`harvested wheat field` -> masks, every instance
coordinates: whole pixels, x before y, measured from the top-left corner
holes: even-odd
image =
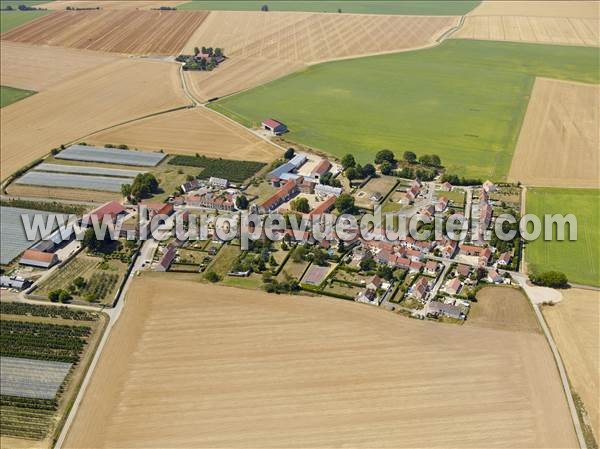
[[[1,85],[36,91],[41,91],[51,86],[81,73],[93,70],[97,67],[117,60],[121,56],[113,54],[56,47],[44,47],[1,40],[0,47]]]
[[[176,7],[181,4],[188,2],[190,0],[57,0],[37,6],[51,10],[64,10],[68,7],[75,8],[94,8],[99,7],[102,9],[146,9],[159,8],[162,6]]]
[[[124,197],[118,193],[111,192],[64,188],[23,185],[11,183],[6,190],[7,195],[18,197],[24,197],[39,198],[55,200],[80,201],[95,203],[104,203],[115,200],[120,200]]]
[[[480,290],[477,294],[477,302],[472,305],[466,324],[470,326],[475,326],[487,328],[515,331],[542,333],[531,305],[528,299],[520,289],[509,287],[487,287]]]
[[[548,324],[558,347],[574,391],[581,397],[590,419],[590,423],[597,438],[600,434],[600,392],[599,388],[600,380],[600,368],[599,364],[600,356],[599,342],[600,328],[600,292],[596,291],[579,289],[571,289],[562,291],[563,300],[555,305],[542,308],[544,317]]]
[[[207,447],[575,447],[577,443],[552,357],[543,335],[454,326],[408,319],[379,309],[329,298],[289,297],[196,283],[185,278],[146,274],[135,280],[126,300],[125,309],[109,339],[64,446],[74,448]]]
[[[61,83],[33,96],[2,109],[1,120],[1,143],[0,176],[3,180],[18,169],[49,152],[52,148],[77,140],[98,130],[150,114],[188,105],[188,100],[181,89],[177,64],[145,60],[121,59]],[[93,97],[93,102],[84,100]]]
[[[544,17],[560,17],[585,18],[600,19],[600,13],[597,0],[537,0],[533,1],[529,0],[486,0],[466,15],[471,16],[521,16]]]
[[[598,188],[600,176],[600,139],[598,133],[600,126],[600,86],[579,83],[537,78],[532,93],[508,176],[509,180],[535,186],[562,187],[583,187]]]
[[[433,45],[436,39],[458,23],[458,17],[446,16],[427,17],[421,16],[389,16],[379,15],[270,12],[266,14],[254,12],[213,11],[187,42],[183,52],[190,53],[195,46],[207,46],[222,47],[229,59],[216,70],[214,75],[194,72],[187,74],[198,96],[204,99],[225,95],[258,85],[297,70],[304,64],[312,64],[324,61],[414,49]],[[235,82],[225,84],[218,76],[231,78]]]
[[[162,149],[169,153],[194,155],[196,152],[210,157],[267,162],[273,161],[281,152],[278,148],[257,137],[239,125],[205,108],[192,108],[165,114],[128,124],[95,134],[85,139],[88,143],[102,145],[109,143],[118,144],[126,144],[133,148],[156,151]]]
[[[59,46],[73,48],[142,55],[150,54],[167,55],[177,54],[206,17],[208,12],[113,10],[96,10],[92,11],[62,11],[53,13],[3,34],[2,38],[6,40],[41,45]]]
[[[467,16],[463,27],[452,37],[468,39],[506,41],[569,45],[592,46],[600,46],[600,20],[587,18],[547,17],[509,16]]]

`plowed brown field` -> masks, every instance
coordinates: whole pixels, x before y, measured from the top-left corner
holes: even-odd
[[[600,128],[600,86],[538,78],[535,83],[508,176],[509,180],[535,186],[560,187],[583,187],[598,188],[600,176],[600,138],[598,132]]]
[[[1,143],[0,176],[3,180],[18,169],[63,143],[67,143],[101,129],[150,114],[186,105],[190,102],[182,92],[177,64],[156,61],[120,59],[61,83],[31,97],[2,109],[1,120]]]
[[[550,328],[566,367],[571,384],[582,400],[590,418],[590,422],[596,437],[600,436],[600,341],[598,337],[600,333],[600,292],[573,288],[562,292],[563,300],[552,307],[543,307],[543,314]]]
[[[124,143],[132,147],[148,150],[164,150],[171,153],[192,155],[198,153],[211,157],[220,157],[228,159],[248,160],[269,162],[275,159],[281,152],[278,148],[257,137],[237,124],[231,122],[217,114],[204,108],[193,108],[174,112],[150,118],[104,131],[86,138],[86,142],[101,145],[109,143],[120,144]]]
[[[109,339],[64,445],[69,448],[164,447],[174,448],[233,447],[518,447],[576,447],[577,442],[549,346],[541,334],[503,331],[410,320],[376,308],[325,298],[290,297],[202,284],[169,275],[146,275],[136,278],[127,297],[124,311]]]
[[[206,17],[208,12],[166,11],[140,11],[134,10],[122,11],[100,10],[98,11],[64,11],[53,13],[3,34],[2,38],[6,40],[41,45],[61,46],[65,47],[131,54],[151,54],[168,55],[177,54]]]
[[[378,15],[271,12],[267,14],[256,12],[213,11],[185,45],[184,52],[189,53],[196,46],[211,46],[224,48],[229,59],[212,73],[190,72],[186,74],[197,96],[202,100],[235,92],[258,85],[297,70],[303,65],[337,59],[406,50],[432,45],[439,36],[458,23],[458,17],[385,16]]]
[[[94,8],[99,7],[103,9],[145,9],[158,8],[162,6],[168,6],[175,7],[183,3],[187,3],[189,0],[57,0],[37,6],[51,10],[64,10],[68,7],[77,8]]]
[[[90,71],[98,67],[115,61],[123,56],[114,54],[56,47],[44,47],[32,45],[1,40],[0,45],[1,85],[36,91],[41,91],[51,86],[84,72]]]
[[[567,45],[600,46],[600,20],[588,18],[544,17],[510,16],[475,16],[466,18],[464,26],[452,37],[470,39],[508,41]]]

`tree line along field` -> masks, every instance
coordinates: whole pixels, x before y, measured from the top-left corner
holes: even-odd
[[[374,153],[383,148],[393,149],[400,156],[406,149],[421,154],[438,153],[449,172],[461,175],[505,180],[536,75],[598,84],[600,76],[597,70],[599,58],[596,48],[566,47],[464,40],[450,40],[432,49],[322,64],[246,92],[212,103],[211,107],[248,126],[257,126],[264,117],[275,117],[288,125],[290,131],[285,138],[340,156],[352,152],[361,163],[373,161]]]
[[[37,92],[15,88],[14,87],[0,86],[0,108],[2,108],[23,99],[29,97]]]
[[[525,255],[529,271],[542,270],[557,270],[565,273],[570,282],[595,286],[600,286],[600,229],[598,221],[598,207],[600,203],[600,189],[576,189],[530,188],[527,192],[527,200],[526,213],[535,214],[543,220],[544,214],[574,214],[577,219],[577,241],[557,241],[554,234],[552,241],[544,241],[542,237],[532,242],[527,243]]]
[[[423,0],[385,1],[371,0],[367,1],[355,0],[326,1],[308,0],[276,0],[267,2],[260,0],[217,0],[194,0],[177,7],[182,10],[220,10],[243,11],[259,11],[263,5],[267,4],[270,11],[338,12],[339,8],[344,13],[379,14],[418,15],[463,15],[477,6],[481,2],[472,0],[458,1],[451,1],[443,0],[439,1]]]

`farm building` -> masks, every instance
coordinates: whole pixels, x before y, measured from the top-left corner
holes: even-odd
[[[329,171],[331,167],[331,163],[326,159],[322,159],[320,163],[312,170],[310,175],[313,179],[318,180],[325,174]]]
[[[308,213],[309,217],[318,216],[322,215],[330,211],[334,206],[336,201],[336,197],[335,196],[331,196],[321,203],[314,209],[310,212]]]
[[[279,179],[285,179],[284,176],[286,174],[291,174],[292,171],[296,170],[306,162],[306,156],[302,155],[295,155],[290,161],[283,164],[273,170],[267,174],[267,178],[271,180],[275,183],[275,180],[279,181]]]
[[[138,206],[138,210],[142,206],[146,208],[148,214],[147,219],[150,220],[157,215],[165,215],[169,216],[174,212],[174,208],[172,204],[167,203],[155,202],[141,202]]]
[[[286,125],[274,119],[270,118],[265,120],[261,123],[263,129],[268,131],[274,135],[280,135],[288,131],[288,129]]]
[[[317,184],[314,190],[317,195],[322,196],[326,196],[333,195],[337,197],[338,196],[342,193],[342,188],[338,187],[328,186],[330,185]]]
[[[156,266],[155,271],[160,272],[167,272],[170,267],[177,254],[176,246],[172,244],[169,244],[166,249],[162,257]]]
[[[20,290],[27,288],[31,283],[31,281],[17,276],[6,276],[2,275],[4,276],[0,276],[0,286],[7,288],[12,288]]]
[[[229,185],[229,181],[226,179],[214,177],[210,177],[209,180],[209,185],[220,188],[226,189]]]
[[[116,201],[111,201],[95,209],[85,216],[83,218],[83,224],[91,224],[91,220],[96,220],[101,224],[106,216],[113,222],[122,217],[126,215],[126,211],[122,204],[121,204]]]
[[[436,301],[431,301],[427,306],[427,315],[440,316],[447,316],[451,318],[460,319],[464,319],[464,315],[460,308],[454,305],[450,304],[446,304]]]
[[[261,206],[265,211],[269,211],[274,209],[284,202],[292,198],[298,191],[298,180],[289,180],[272,196],[264,202]]]
[[[49,268],[59,262],[57,255],[54,253],[48,253],[33,249],[29,249],[24,252],[18,264],[42,268]]]
[[[196,179],[189,181],[181,185],[181,190],[182,188],[183,193],[189,193],[190,191],[198,189],[203,186],[203,182],[197,179]]]

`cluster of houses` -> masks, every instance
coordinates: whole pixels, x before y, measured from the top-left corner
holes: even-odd
[[[400,202],[403,205],[408,205],[415,201],[421,190],[422,184],[419,180],[414,180],[409,187]]]

